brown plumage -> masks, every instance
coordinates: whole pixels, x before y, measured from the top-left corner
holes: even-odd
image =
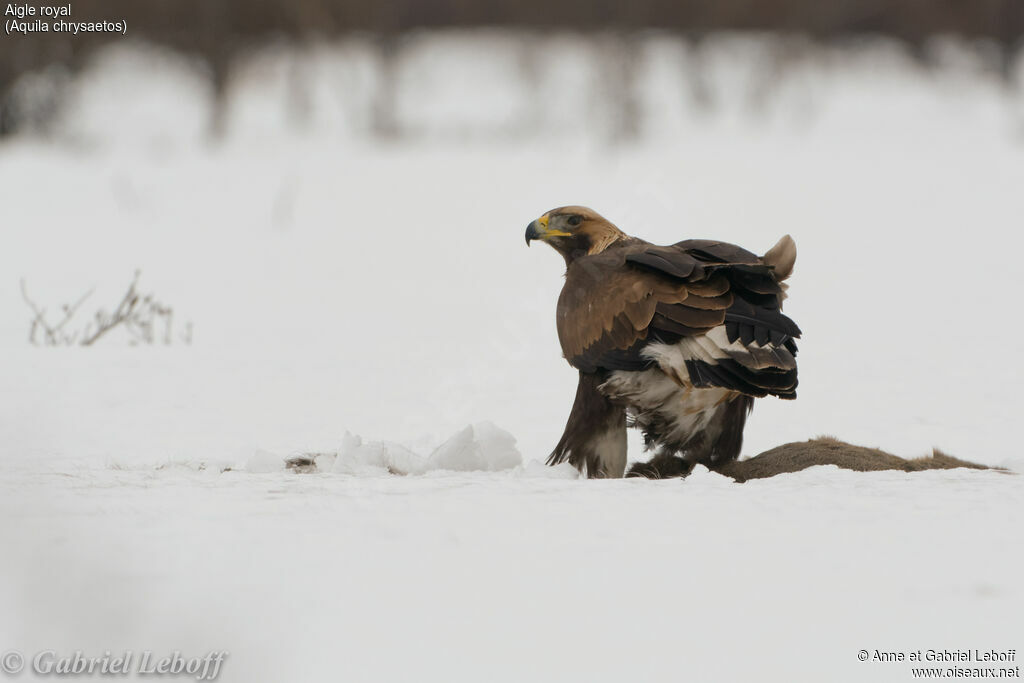
[[[625,468],[625,420],[643,430],[648,447],[658,450],[651,462],[630,472],[647,476],[664,476],[688,470],[696,461],[712,466],[738,457],[743,426],[753,398],[771,395],[794,399],[797,381],[795,340],[801,332],[780,310],[786,292],[782,281],[791,274],[795,259],[795,243],[787,236],[762,257],[731,244],[707,240],[689,240],[661,247],[627,235],[597,213],[584,207],[568,206],[552,210],[527,226],[526,241],[544,240],[565,258],[566,280],[557,304],[557,330],[564,356],[581,374],[576,399],[562,438],[548,463],[569,462],[591,477],[622,476]]]

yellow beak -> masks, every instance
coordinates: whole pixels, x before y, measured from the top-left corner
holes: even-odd
[[[549,215],[545,214],[530,223],[527,228],[525,236],[527,245],[534,239],[546,240],[552,237],[558,237],[571,236],[571,233],[555,229],[549,229]]]

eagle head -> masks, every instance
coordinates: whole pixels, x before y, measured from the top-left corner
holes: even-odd
[[[626,237],[616,226],[590,208],[579,206],[565,206],[549,211],[528,225],[525,234],[527,246],[533,240],[540,240],[549,244],[569,262],[580,256],[598,254],[613,243]]]

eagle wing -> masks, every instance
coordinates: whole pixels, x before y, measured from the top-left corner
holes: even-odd
[[[578,259],[570,265],[558,304],[557,327],[563,353],[571,365],[586,373],[602,370],[640,370],[656,364],[697,386],[720,386],[754,396],[773,394],[788,398],[795,396],[796,377],[795,352],[800,329],[780,311],[785,289],[776,275],[774,262],[782,262],[787,277],[793,263],[770,253],[763,259],[733,244],[706,240],[688,240],[664,247],[633,240],[595,255]],[[678,345],[681,350],[674,362],[653,352],[652,344]],[[795,257],[795,248],[785,252]]]

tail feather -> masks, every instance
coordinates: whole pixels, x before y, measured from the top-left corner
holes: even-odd
[[[767,265],[772,266],[776,279],[781,282],[789,278],[793,271],[797,254],[795,242],[788,233],[782,237],[774,246],[765,253],[761,260]]]

